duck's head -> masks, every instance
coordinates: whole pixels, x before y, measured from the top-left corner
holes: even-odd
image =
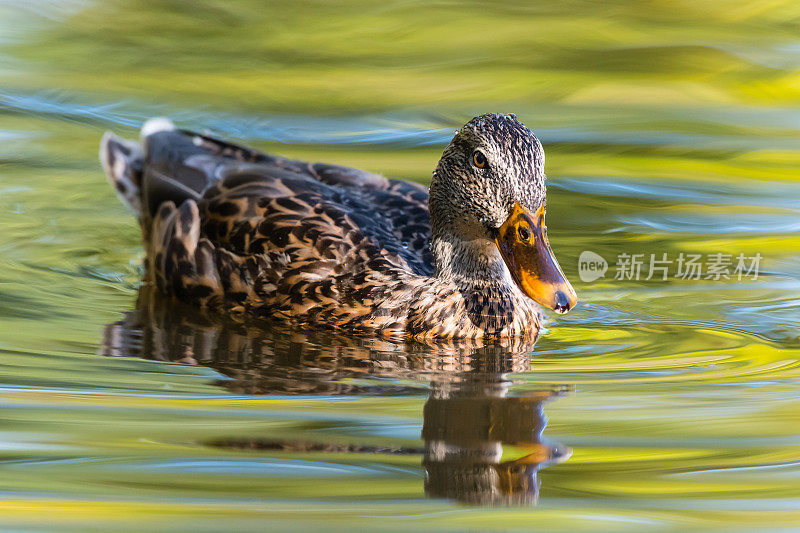
[[[523,293],[542,305],[561,313],[569,311],[577,302],[576,293],[564,275],[549,245],[545,223],[546,197],[543,148],[533,133],[513,115],[485,114],[473,119],[458,131],[444,152],[432,179],[430,190],[430,209],[433,234],[433,249],[438,275],[474,279],[488,282],[490,277],[507,279],[509,275]]]

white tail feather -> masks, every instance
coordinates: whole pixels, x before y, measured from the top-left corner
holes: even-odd
[[[175,125],[170,119],[163,117],[158,117],[147,120],[143,125],[141,131],[141,138],[143,139],[150,135],[163,131],[171,131],[176,129]]]
[[[132,163],[138,160],[138,164],[141,164],[142,154],[141,145],[137,142],[124,139],[110,132],[106,132],[101,141],[100,146],[99,157],[109,183],[123,202],[139,217],[141,216],[141,205],[138,176],[136,176]]]

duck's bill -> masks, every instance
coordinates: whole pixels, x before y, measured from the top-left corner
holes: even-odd
[[[577,296],[573,288],[564,275],[550,247],[545,230],[545,209],[543,205],[536,213],[532,213],[517,203],[508,219],[499,229],[496,241],[499,250],[514,280],[523,293],[540,304],[560,313],[565,313],[577,304]]]

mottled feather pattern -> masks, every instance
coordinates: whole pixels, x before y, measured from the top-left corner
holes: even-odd
[[[425,187],[335,165],[307,163],[264,154],[201,134],[179,130],[157,133],[145,139],[144,198],[145,211],[141,220],[146,240],[148,277],[167,295],[209,309],[274,318],[284,322],[391,336],[477,338],[535,334],[541,318],[537,307],[516,289],[496,285],[478,286],[471,280],[437,279],[434,275],[428,191]],[[192,189],[182,198],[174,185],[166,182],[165,176]],[[148,179],[158,180],[166,186],[152,188],[152,198],[148,198]]]

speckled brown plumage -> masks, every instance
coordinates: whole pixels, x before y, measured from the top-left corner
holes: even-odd
[[[147,275],[164,293],[199,306],[348,331],[421,337],[477,338],[535,335],[541,322],[539,308],[518,289],[498,264],[478,265],[489,274],[463,276],[458,268],[443,269],[435,255],[441,252],[433,240],[426,187],[387,178],[350,168],[278,158],[189,131],[166,128],[144,135],[142,146],[107,133],[100,151],[105,168],[121,196],[138,212],[145,238]],[[525,159],[525,165],[541,165],[534,152],[538,142],[534,138],[514,143],[513,157]],[[543,175],[516,196],[534,203],[543,201]],[[509,117],[491,120],[492,128],[508,128]],[[444,207],[438,215],[452,218]]]

